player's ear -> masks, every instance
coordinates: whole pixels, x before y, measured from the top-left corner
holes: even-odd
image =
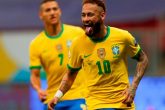
[[[59,7],[60,17],[62,14],[62,12],[60,8]]]
[[[106,16],[105,12],[103,10],[101,13],[101,19],[104,20]]]
[[[38,13],[40,19],[43,20],[42,14],[41,11]]]

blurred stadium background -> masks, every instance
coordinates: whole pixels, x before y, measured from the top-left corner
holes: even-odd
[[[43,26],[41,22],[38,17],[38,12],[40,0],[0,0],[0,110],[41,110],[41,104],[38,99],[36,92],[31,88],[29,81],[30,76],[30,72],[28,66],[28,50],[29,42],[42,30]],[[117,27],[129,30],[136,38],[139,42],[143,49],[146,51],[149,58],[149,66],[145,76],[142,80],[138,89],[136,97],[135,102],[137,106],[137,110],[165,110],[165,5],[165,0],[106,0],[107,10],[107,15],[106,24],[108,25]],[[72,24],[81,26],[81,0],[58,0],[63,12],[62,19],[64,23]],[[130,79],[131,80],[135,70],[135,61],[129,59],[129,63]],[[46,88],[45,74],[43,70],[41,75],[43,82],[43,88]]]

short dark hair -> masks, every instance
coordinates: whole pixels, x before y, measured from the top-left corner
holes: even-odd
[[[102,7],[105,12],[106,12],[106,9],[105,4],[103,0],[83,0],[82,6],[83,5],[87,3],[97,4],[98,6]]]
[[[43,0],[40,2],[40,6],[41,5],[47,2],[55,1],[57,0]]]

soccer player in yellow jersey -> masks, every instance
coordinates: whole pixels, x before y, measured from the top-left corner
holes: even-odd
[[[87,105],[87,110],[136,110],[133,102],[138,85],[145,72],[148,62],[148,58],[135,39],[128,31],[104,25],[104,21],[106,14],[106,8],[103,0],[84,0],[82,5],[82,12],[81,16],[86,35],[81,36],[76,38],[72,44],[70,50],[70,59],[68,65],[68,70],[65,75],[63,79],[60,87],[57,93],[55,98],[49,102],[48,106],[50,109],[57,104],[59,99],[69,90],[73,82],[76,77],[78,70],[82,67],[84,71],[85,79],[84,83],[86,87],[85,92],[85,97]],[[127,55],[137,60],[137,65],[134,77],[132,83],[129,83],[128,71],[127,62]]]
[[[56,91],[57,91],[65,72],[67,68],[68,56],[69,48],[73,39],[78,36],[84,33],[84,30],[79,27],[63,24],[62,24],[60,19],[61,15],[61,11],[57,2],[58,1],[52,0],[43,0],[40,5],[40,9],[39,16],[40,18],[43,22],[45,29],[35,38],[31,41],[30,46],[30,59],[31,79],[31,83],[32,85],[38,93],[40,100],[45,104],[44,108],[47,110],[47,103],[53,98]],[[79,75],[69,92],[61,99],[61,102],[53,109],[58,110],[82,110],[83,104],[85,104],[85,100],[83,98],[81,93],[82,89],[81,85],[83,81],[81,80],[83,80],[81,75]],[[41,86],[40,77],[40,70],[42,66],[45,71],[46,71],[47,80],[47,84],[48,86],[46,90],[42,90]]]

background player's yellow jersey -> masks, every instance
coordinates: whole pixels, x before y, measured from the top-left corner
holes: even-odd
[[[45,31],[42,32],[31,42],[30,47],[30,67],[31,69],[36,68],[40,69],[42,66],[46,72],[48,88],[47,89],[47,94],[48,92],[47,100],[44,102],[47,103],[54,97],[54,95],[58,88],[65,73],[67,66],[66,66],[68,62],[68,54],[69,48],[73,39],[78,36],[79,36],[85,32],[81,29],[81,28],[64,24],[62,26],[62,31],[56,36],[52,37],[48,35]],[[68,93],[64,95],[63,100],[71,99],[82,98],[81,94],[81,87],[80,85],[82,84],[81,77],[80,80],[78,75],[78,79],[77,79]]]
[[[93,41],[88,37],[84,34],[83,36],[76,38],[71,47],[71,55],[68,66],[71,69],[79,69],[82,65],[83,67],[85,76],[86,94],[86,102],[89,110],[93,110],[99,108],[127,108],[127,105],[123,104],[122,102],[124,98],[121,93],[129,86],[129,83],[127,65],[127,54],[131,57],[136,58],[136,56],[140,51],[141,50],[139,45],[138,45],[133,37],[127,31],[111,27],[107,27],[107,32],[106,36],[102,39],[95,41]],[[132,104],[133,108],[134,104]]]

